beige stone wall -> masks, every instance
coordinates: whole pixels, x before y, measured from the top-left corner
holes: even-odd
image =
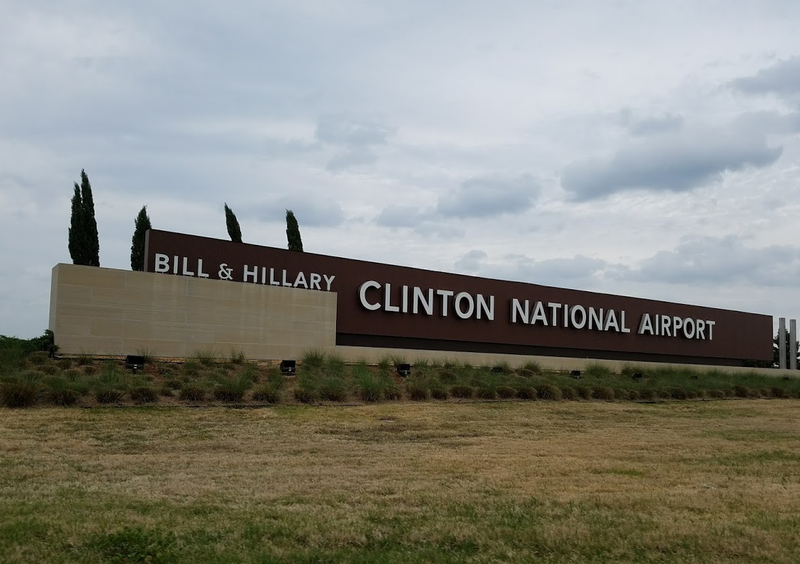
[[[62,354],[126,355],[144,351],[159,357],[190,357],[198,351],[213,351],[220,356],[228,356],[232,350],[244,352],[251,359],[299,358],[305,349],[332,350],[335,342],[336,297],[334,293],[101,268],[61,264],[53,268],[51,287],[50,326]]]

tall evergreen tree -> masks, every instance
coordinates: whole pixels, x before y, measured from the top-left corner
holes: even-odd
[[[232,242],[242,243],[242,239],[240,227],[237,219],[234,213],[225,203],[224,205],[227,230]]]
[[[74,183],[74,193],[71,202],[71,215],[70,226],[68,232],[68,247],[71,258],[74,264],[84,265],[88,264],[86,257],[83,234],[84,232],[83,209],[79,184]]]
[[[287,226],[286,231],[288,243],[288,249],[291,251],[303,252],[303,247],[298,223],[292,210],[286,209],[286,222]]]
[[[143,271],[145,260],[145,242],[147,230],[152,228],[150,219],[146,210],[146,206],[143,206],[135,219],[135,228],[132,239],[131,254],[131,269],[135,271]]]
[[[69,252],[74,264],[94,266],[99,266],[99,241],[92,194],[90,182],[84,170],[81,170],[81,184],[74,183],[74,192],[71,203],[71,217],[68,241]]]
[[[99,257],[99,238],[96,220],[91,186],[88,177],[82,168],[81,175],[81,197],[83,210],[84,234],[86,252],[87,264],[91,266],[100,266]]]

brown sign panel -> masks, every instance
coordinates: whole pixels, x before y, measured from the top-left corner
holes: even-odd
[[[150,229],[147,236],[146,268],[148,272],[209,278],[241,283],[270,284],[338,293],[337,343],[351,345],[512,353],[642,360],[737,364],[751,360],[772,360],[772,320],[770,316],[718,309],[453,274],[285,250]]]

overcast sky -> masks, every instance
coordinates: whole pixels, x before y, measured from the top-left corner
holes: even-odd
[[[102,267],[129,269],[134,217],[145,204],[155,228],[225,239],[224,201],[237,213],[245,242],[286,248],[284,209],[295,210],[306,251],[437,270],[769,314],[800,319],[800,4],[797,0],[519,1],[155,0],[0,0],[0,334],[32,337],[48,327],[51,268],[70,261],[67,240],[73,184],[84,167],[93,186]]]

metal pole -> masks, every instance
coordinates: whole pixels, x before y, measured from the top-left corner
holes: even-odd
[[[792,370],[797,370],[797,352],[796,348],[797,338],[797,321],[791,318],[790,323],[789,350],[789,368]]]
[[[787,369],[787,358],[786,349],[787,351],[786,343],[787,339],[786,330],[786,319],[782,317],[779,320],[778,347],[779,347],[779,369]]]

